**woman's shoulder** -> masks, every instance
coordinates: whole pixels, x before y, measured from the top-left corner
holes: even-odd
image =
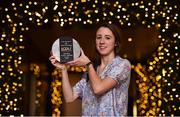
[[[124,64],[128,66],[131,66],[131,64],[129,60],[121,57],[120,56],[116,56],[115,60],[115,64],[120,64],[118,65],[123,64]]]

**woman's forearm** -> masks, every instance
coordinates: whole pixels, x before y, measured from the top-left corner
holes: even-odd
[[[67,102],[71,102],[74,101],[74,97],[72,87],[69,80],[68,75],[67,69],[63,70],[62,71],[62,84],[63,94],[65,98],[66,103]]]
[[[99,76],[97,74],[92,64],[87,67],[89,67],[89,71],[88,72],[90,80],[93,90],[95,94],[98,94],[99,91],[101,86],[100,87],[101,83],[101,80]]]
[[[113,87],[117,84],[117,82],[111,78],[105,77],[107,78],[102,79],[98,76],[92,64],[90,65],[89,66],[89,72],[88,70],[90,82],[93,90],[96,95],[101,95],[105,93],[107,91]]]

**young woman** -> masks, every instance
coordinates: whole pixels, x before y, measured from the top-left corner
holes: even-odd
[[[85,116],[127,116],[128,93],[128,89],[130,80],[131,68],[130,62],[126,59],[124,59],[119,56],[120,44],[120,35],[121,37],[120,31],[116,25],[112,24],[106,24],[99,27],[96,33],[96,37],[95,41],[96,45],[96,49],[99,55],[99,62],[96,68],[95,67],[90,60],[84,53],[81,49],[81,57],[73,61],[66,63],[74,66],[86,66],[88,70],[88,75],[84,74],[81,80],[73,87],[71,87],[68,76],[67,70],[64,64],[60,64],[55,58],[56,57],[52,56],[50,58],[51,63],[62,71],[62,85],[64,97],[67,102],[71,102],[80,97],[82,100],[82,115]]]

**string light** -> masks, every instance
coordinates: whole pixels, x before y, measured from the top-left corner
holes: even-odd
[[[148,76],[146,69],[139,63],[134,67],[135,72],[138,74],[139,78],[136,82],[138,84],[139,90],[138,92],[140,93],[138,100],[136,101],[139,108],[138,108],[140,113],[139,113],[140,115],[151,116],[156,116],[157,113],[159,113],[162,102],[162,100],[161,83],[160,84],[161,76],[159,75],[158,74],[155,78],[151,76]],[[152,65],[152,61],[150,64]],[[150,103],[149,101],[150,98]],[[155,85],[152,85],[153,84]]]
[[[58,116],[60,116],[61,113],[59,109],[61,106],[62,102],[61,98],[62,98],[61,92],[62,94],[61,81],[60,79],[62,75],[60,70],[57,69],[56,68],[52,74],[53,78],[53,82],[51,83],[52,91],[51,98],[52,96],[51,101],[53,105],[52,108],[52,115],[53,117]]]
[[[76,24],[91,25],[106,21],[113,23],[118,23],[123,28],[135,26],[138,24],[142,24],[148,28],[155,26],[160,33],[158,37],[162,39],[162,41],[156,51],[148,61],[145,72],[136,72],[141,76],[142,80],[137,80],[140,92],[145,93],[144,97],[137,100],[145,99],[142,103],[137,101],[140,106],[136,107],[141,115],[153,115],[158,114],[161,116],[172,115],[170,116],[176,115],[179,110],[179,108],[175,102],[177,102],[179,98],[179,94],[177,94],[177,90],[179,63],[179,45],[180,40],[179,27],[179,16],[178,1],[171,2],[166,0],[165,1],[159,0],[153,2],[151,1],[142,1],[142,0],[134,2],[126,1],[100,1],[96,0],[94,1],[86,0],[67,2],[67,0],[61,1],[54,0],[52,1],[31,1],[27,2],[23,1],[18,1],[10,3],[4,2],[1,8],[1,18],[0,26],[1,24],[0,35],[0,65],[1,63],[0,70],[0,83],[3,84],[0,88],[0,110],[2,113],[10,113],[16,115],[22,115],[22,97],[21,93],[22,87],[22,79],[23,71],[19,70],[19,66],[23,61],[22,51],[24,48],[23,43],[24,39],[23,32],[36,27],[52,22],[57,22],[62,27],[70,26]],[[86,68],[73,67],[68,68],[72,71],[84,72]],[[147,98],[149,95],[152,104],[148,104]],[[151,89],[147,90],[147,85],[151,85]],[[154,91],[154,87],[158,88],[158,92]],[[172,102],[168,105],[166,105],[167,102]],[[149,77],[144,74],[148,73]],[[158,102],[157,106],[154,105]],[[156,94],[162,94],[159,96]],[[159,107],[156,110],[155,107]],[[162,82],[161,86],[160,80]],[[149,81],[153,81],[153,83]]]

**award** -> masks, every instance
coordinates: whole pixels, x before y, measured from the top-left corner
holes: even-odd
[[[65,63],[73,60],[79,57],[81,52],[80,47],[80,46],[76,40],[71,37],[65,36],[59,38],[53,43],[52,48],[52,53],[54,57],[55,55],[56,60],[57,60],[61,63]]]

